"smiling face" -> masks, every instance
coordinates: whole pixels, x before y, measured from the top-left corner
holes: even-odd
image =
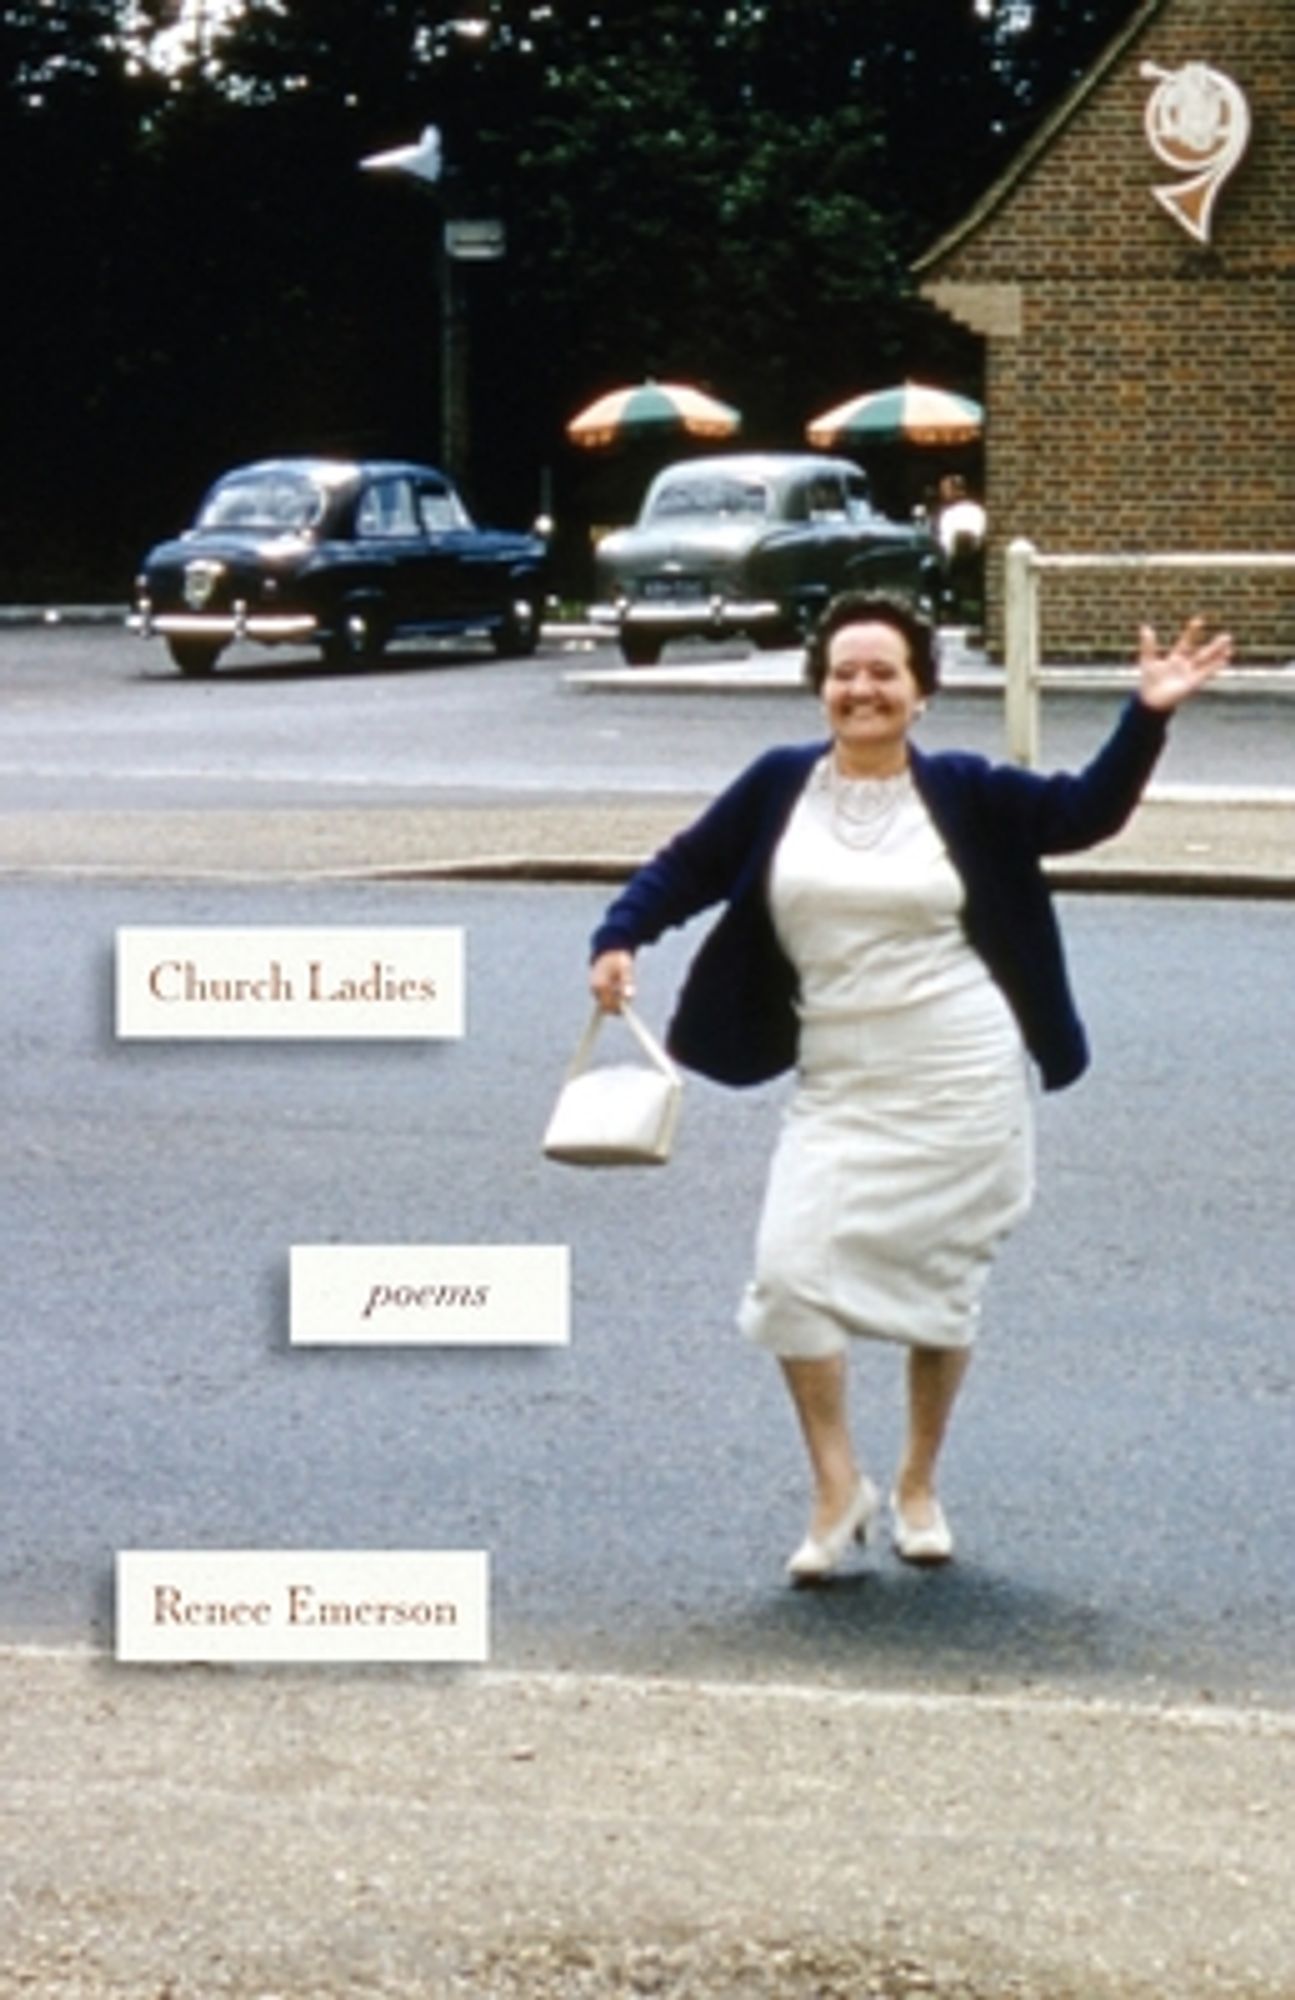
[[[838,768],[847,776],[895,776],[906,767],[908,732],[923,703],[923,695],[911,666],[908,641],[901,631],[881,621],[863,621],[844,625],[832,635],[827,650],[827,669],[821,692],[827,721],[833,737]]]

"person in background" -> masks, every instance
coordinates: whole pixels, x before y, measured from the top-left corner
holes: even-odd
[[[978,549],[983,546],[987,524],[985,507],[969,495],[965,479],[959,474],[949,474],[940,481],[936,514],[937,533],[945,556],[949,559],[960,544]]]
[[[987,520],[985,507],[969,495],[964,477],[951,473],[940,480],[934,528],[945,564],[948,609],[954,618],[966,623],[978,623],[983,611],[985,543]]]
[[[1132,812],[1160,753],[1172,713],[1230,657],[1231,641],[1192,619],[1166,650],[1147,626],[1139,634],[1139,689],[1090,763],[1077,774],[1042,775],[966,753],[923,753],[911,735],[939,680],[932,628],[907,605],[851,592],[830,602],[807,647],[806,675],[822,706],[828,739],[767,750],[624,886],[593,935],[590,986],[600,1007],[615,1013],[632,994],[636,951],[711,905],[724,909],[689,966],[667,1038],[683,1065],[737,1087],[796,1069],[796,1083],[770,1167],[751,1276],[738,1315],[747,1336],[777,1356],[807,1448],[812,1487],[808,1530],[786,1566],[794,1584],[823,1582],[877,1525],[882,1495],[855,1456],[847,1410],[847,1352],[860,1337],[896,1343],[907,1354],[908,1436],[889,1491],[892,1546],[910,1564],[947,1562],[955,1540],[937,1489],[937,1462],[977,1333],[983,1292],[996,1248],[1029,1206],[1033,1187],[1031,1069],[1050,1090],[1073,1084],[1089,1058],[1041,858],[1086,848],[1114,834]]]

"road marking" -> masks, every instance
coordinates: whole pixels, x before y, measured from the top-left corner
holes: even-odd
[[[1295,1713],[1266,1707],[1128,1699],[1032,1691],[1019,1693],[955,1692],[846,1688],[780,1681],[704,1680],[672,1676],[489,1667],[473,1671],[470,1684],[504,1691],[544,1691],[573,1696],[598,1692],[646,1697],[683,1694],[733,1706],[762,1704],[815,1705],[842,1713],[909,1714],[967,1718],[979,1714],[1046,1719],[1050,1717],[1154,1725],[1190,1733],[1295,1739]],[[0,1646],[0,1664],[113,1664],[109,1649],[81,1643],[56,1645],[14,1644]]]

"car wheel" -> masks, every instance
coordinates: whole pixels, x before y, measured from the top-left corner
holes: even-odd
[[[172,662],[181,674],[190,677],[202,677],[210,675],[214,670],[222,648],[208,640],[177,638],[169,638],[167,644]]]
[[[939,566],[932,566],[922,571],[917,590],[917,606],[922,615],[934,624],[938,621],[943,603],[945,579]]]
[[[537,600],[520,598],[509,603],[504,618],[492,634],[492,643],[497,656],[501,658],[518,658],[532,655],[538,647],[541,625],[541,609]]]
[[[371,603],[358,602],[343,606],[339,628],[324,641],[322,650],[326,664],[338,668],[366,668],[376,666],[381,659],[386,641],[385,628],[377,606]]]
[[[620,645],[623,658],[630,666],[652,666],[659,661],[664,642],[659,634],[628,625],[620,633]]]
[[[780,650],[794,648],[804,643],[813,627],[820,608],[817,602],[797,599],[786,603],[776,623],[756,629],[751,635],[760,650]]]
[[[783,650],[795,647],[804,636],[798,621],[788,618],[773,625],[760,626],[751,632],[750,637],[756,648],[761,651]]]

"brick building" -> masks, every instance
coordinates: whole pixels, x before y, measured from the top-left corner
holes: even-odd
[[[1092,70],[966,218],[922,259],[916,271],[924,296],[986,340],[986,499],[991,529],[987,612],[991,645],[1002,643],[1002,550],[1021,534],[1047,552],[1291,551],[1295,535],[1295,0],[1145,0]],[[1242,659],[1295,659],[1295,571],[1262,574],[1050,574],[1043,579],[1043,640],[1047,658],[1126,657],[1140,616],[1168,629],[1184,608],[1203,607],[1236,633]]]

